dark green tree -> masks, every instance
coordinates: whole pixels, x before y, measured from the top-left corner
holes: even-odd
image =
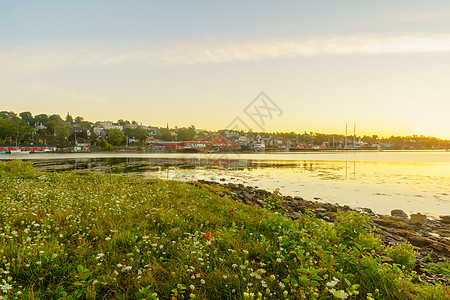
[[[107,138],[108,142],[112,145],[118,145],[122,144],[125,140],[125,136],[124,132],[119,129],[114,128],[112,129],[107,130]]]
[[[27,111],[29,112],[21,112],[19,115],[23,121],[27,123],[30,126],[34,126],[35,121],[31,113],[31,112]]]
[[[145,141],[149,135],[147,131],[144,129],[140,127],[139,127],[134,130],[134,137],[140,140],[142,144],[144,141],[145,143]]]
[[[84,121],[84,118],[80,116],[77,116],[75,119],[75,123],[80,123]]]
[[[187,128],[184,127],[177,130],[178,140],[181,141],[190,141],[194,139],[196,132],[195,134],[195,129],[192,125],[191,127]]]
[[[159,132],[159,136],[161,140],[168,141],[172,141],[172,136],[170,131],[168,130],[170,129],[164,128],[160,128]]]
[[[49,122],[49,116],[45,114],[39,114],[34,117],[34,121],[37,123],[40,123],[45,124],[48,120]]]
[[[63,121],[58,121],[60,122],[56,122],[56,124],[54,128],[54,133],[58,141],[61,145],[65,144],[65,143],[67,139],[71,133],[71,127],[67,122]]]
[[[74,121],[72,116],[68,113],[66,117],[65,121],[69,123],[73,123]]]

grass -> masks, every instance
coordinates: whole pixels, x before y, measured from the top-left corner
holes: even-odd
[[[204,188],[178,182],[74,172],[61,174],[53,173],[36,173],[29,164],[18,161],[0,163],[0,299],[303,299],[447,299],[449,295],[444,286],[411,283],[415,272],[381,259],[387,250],[368,222],[368,218],[355,213],[338,212],[335,224],[329,224],[308,214],[301,214],[297,220],[292,220],[264,209],[259,209],[219,197]]]

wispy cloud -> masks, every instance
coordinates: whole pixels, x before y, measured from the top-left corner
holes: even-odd
[[[122,65],[151,65],[155,66],[176,65],[186,65],[204,63],[223,63],[237,61],[257,61],[267,59],[281,59],[285,58],[336,55],[358,55],[442,52],[450,52],[450,33],[435,34],[391,33],[385,34],[334,35],[301,39],[282,38],[269,40],[265,39],[239,42],[233,41],[222,41],[187,43],[181,43],[163,46],[156,46],[138,49],[92,48],[71,49],[59,48],[34,48],[0,49],[0,74],[25,75],[55,69],[68,69],[77,68]]]
[[[380,17],[379,20],[390,23],[408,23],[424,21],[432,20],[437,19],[450,18],[450,7],[445,8],[430,10],[408,10],[386,16]]]

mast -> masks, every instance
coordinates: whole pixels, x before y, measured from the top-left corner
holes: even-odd
[[[345,145],[344,147],[346,150],[347,146],[347,125],[349,124],[346,123],[345,138]]]
[[[354,124],[354,134],[353,145],[355,148],[356,142],[356,121]]]

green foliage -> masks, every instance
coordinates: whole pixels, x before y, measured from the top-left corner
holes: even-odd
[[[180,128],[177,129],[177,139],[180,141],[189,141],[194,139],[195,135],[195,127],[193,126],[191,126],[187,128],[186,127]]]
[[[138,139],[142,142],[143,142],[147,139],[148,135],[148,132],[144,129],[140,127],[139,127],[135,129],[134,130],[134,137]]]
[[[433,262],[428,264],[426,269],[421,269],[426,272],[431,274],[435,273],[440,274],[444,274],[448,276],[450,276],[450,259],[447,259],[446,261],[440,264],[434,263]]]
[[[107,139],[110,144],[115,146],[120,145],[125,141],[125,136],[124,132],[119,129],[115,128],[113,128],[108,130],[107,131]]]
[[[168,130],[170,129],[164,128],[160,128],[159,133],[160,140],[161,139],[165,141],[172,141],[172,136],[170,131]]]
[[[101,140],[99,144],[100,148],[101,146],[102,151],[110,151],[116,149],[111,145],[109,144],[107,140]]]
[[[280,189],[275,189],[273,193],[269,195],[266,201],[266,207],[269,209],[276,210],[280,209],[282,204],[284,203],[284,199],[279,190]]]
[[[387,247],[385,251],[387,256],[391,258],[394,263],[399,264],[403,266],[408,270],[410,270],[414,268],[416,260],[415,256],[416,254],[411,244],[409,243],[405,243],[407,244],[397,244]]]
[[[66,299],[193,299],[328,299],[348,297],[366,299],[413,299],[425,295],[429,298],[444,299],[445,287],[412,284],[411,273],[396,265],[388,264],[375,252],[380,250],[379,238],[372,232],[366,218],[352,213],[338,212],[336,224],[329,224],[308,213],[302,214],[295,220],[222,198],[203,188],[177,182],[95,174],[85,172],[36,174],[32,176],[11,176],[2,162],[0,176],[0,283],[3,298]],[[11,169],[28,169],[23,163],[15,162]]]
[[[34,175],[35,173],[32,162],[28,161],[25,162],[19,159],[13,159],[15,160],[7,161],[3,161],[5,162],[0,161],[0,171],[7,172],[9,176],[27,176]]]

